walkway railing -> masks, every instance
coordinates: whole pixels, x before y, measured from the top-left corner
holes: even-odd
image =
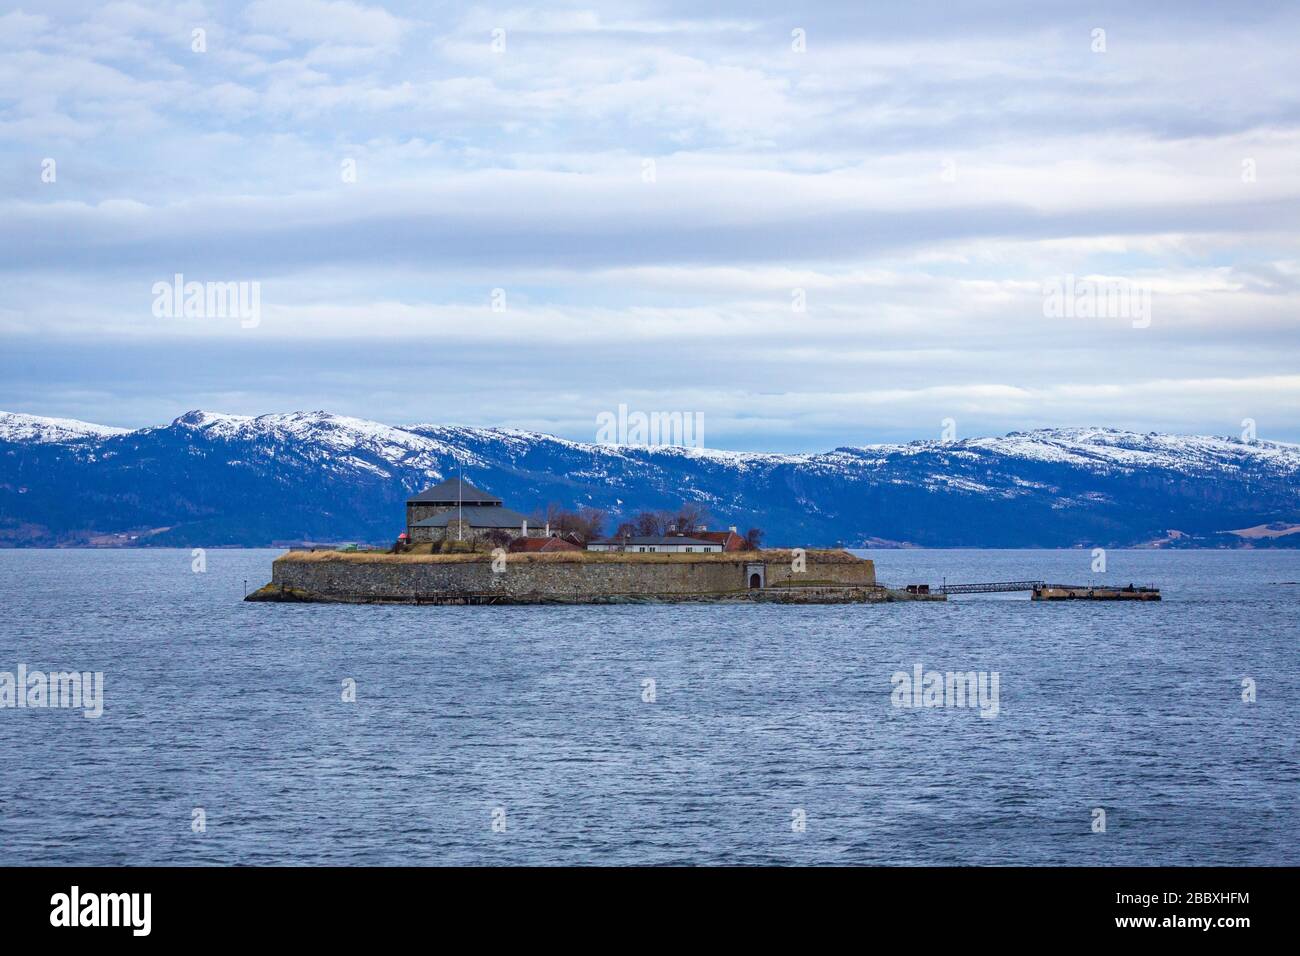
[[[1015,581],[955,584],[945,584],[935,589],[935,593],[952,594],[985,593],[1027,591],[1046,586],[1046,582],[1039,580]]]

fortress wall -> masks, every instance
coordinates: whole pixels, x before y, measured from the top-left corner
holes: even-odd
[[[806,586],[814,582],[844,585],[875,585],[874,561],[863,559],[852,563],[819,561],[815,560],[815,552],[808,552],[806,560],[806,570],[802,572],[793,571],[792,561],[766,561],[766,583],[768,587],[787,586]]]
[[[487,554],[457,561],[406,559],[336,560],[315,555],[295,557],[293,552],[274,561],[272,584],[337,599],[417,600],[444,594],[499,594],[505,597],[534,597],[568,599],[610,595],[656,596],[714,594],[746,590],[748,566],[756,563],[754,555],[723,560],[626,560],[600,560],[584,553],[581,560],[538,560],[538,556],[509,555],[504,573],[494,573]],[[832,582],[837,584],[868,585],[876,583],[872,561],[818,561],[810,551],[805,574],[791,573],[789,561],[758,560],[766,565],[768,585]]]

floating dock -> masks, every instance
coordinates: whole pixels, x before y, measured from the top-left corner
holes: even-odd
[[[1038,601],[1077,600],[1093,600],[1112,601],[1119,600],[1158,601],[1163,600],[1159,588],[1130,586],[1122,587],[1087,586],[1052,584],[1044,584],[1032,590],[1032,599]]]
[[[934,588],[927,585],[908,585],[906,591],[915,594],[940,594],[944,595],[982,593],[1031,592],[1031,600],[1042,601],[1073,600],[1117,600],[1160,601],[1162,597],[1159,589],[1154,587],[1142,587],[1131,584],[1123,586],[1056,584],[1040,580],[1020,580],[1014,581],[944,584]]]

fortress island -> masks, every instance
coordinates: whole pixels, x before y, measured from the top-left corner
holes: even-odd
[[[736,531],[670,527],[661,535],[629,534],[583,539],[528,519],[496,497],[456,477],[421,492],[406,502],[406,530],[389,551],[315,549],[292,550],[273,561],[271,582],[246,597],[252,601],[429,604],[587,604],[673,602],[760,602],[814,604],[869,603],[901,600],[944,600],[944,595],[889,588],[877,583],[873,562],[839,549],[759,549]]]

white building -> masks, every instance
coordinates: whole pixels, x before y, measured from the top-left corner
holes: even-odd
[[[586,549],[590,551],[617,551],[637,553],[721,553],[724,549],[723,543],[678,535],[669,536],[627,536],[619,538],[596,539],[587,543]]]

